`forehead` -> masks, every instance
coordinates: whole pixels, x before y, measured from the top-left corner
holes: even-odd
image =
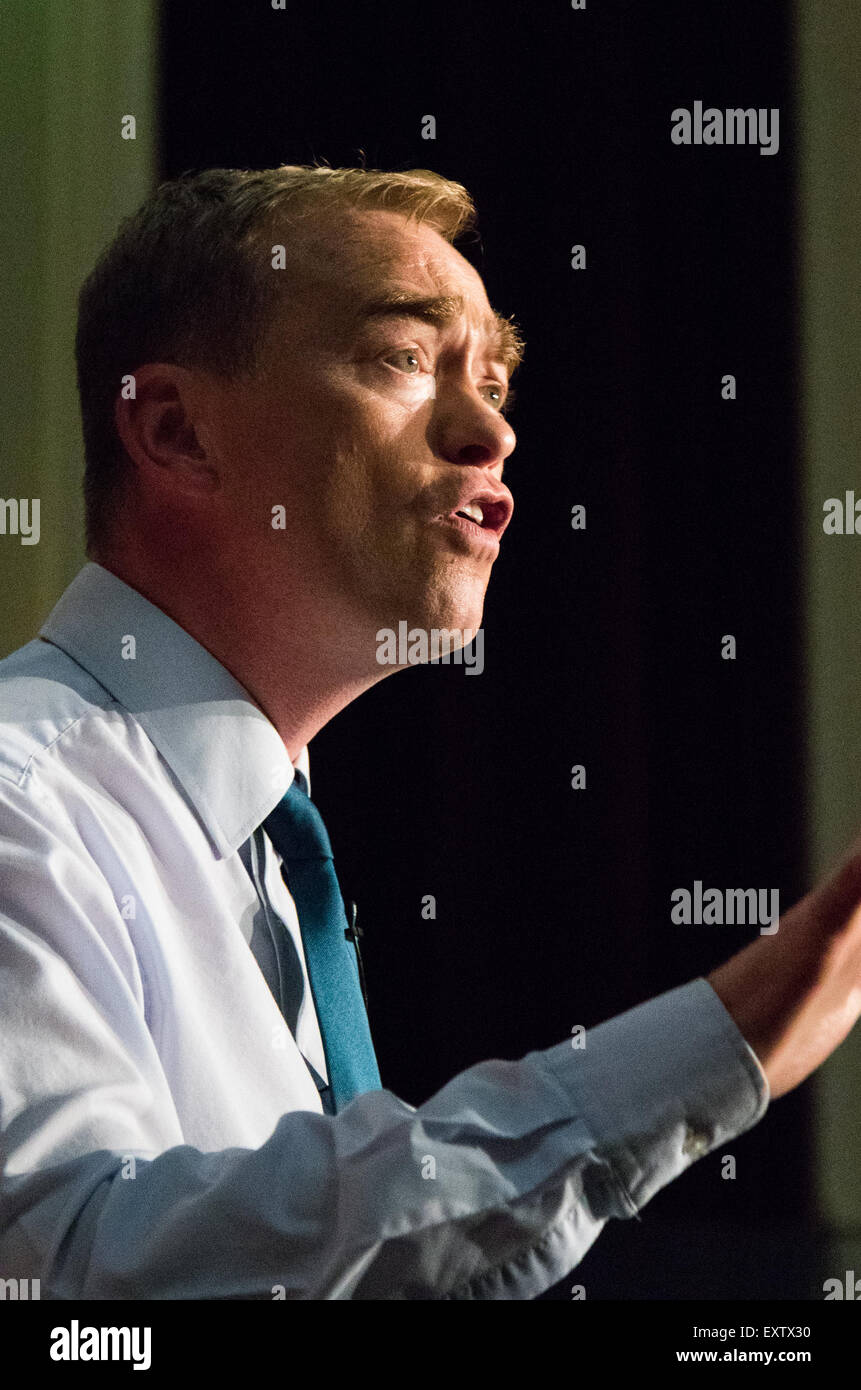
[[[488,327],[494,318],[480,274],[433,228],[394,212],[349,210],[315,218],[313,227],[303,228],[298,241],[293,241],[293,273],[288,297],[305,315],[317,319],[321,326],[342,326],[357,319],[366,305],[394,294],[407,300],[424,296],[461,296],[465,318],[476,327]]]

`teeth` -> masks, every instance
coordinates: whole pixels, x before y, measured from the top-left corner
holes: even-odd
[[[458,514],[465,516],[475,521],[478,525],[483,525],[484,516],[483,511],[480,505],[476,503],[472,503],[460,509]]]

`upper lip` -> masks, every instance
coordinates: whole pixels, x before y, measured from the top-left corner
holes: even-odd
[[[480,505],[483,513],[482,528],[492,532],[499,540],[510,521],[514,506],[512,495],[504,485],[492,486],[485,481],[481,484],[464,484],[450,510],[443,514],[447,520],[465,507],[474,504]]]

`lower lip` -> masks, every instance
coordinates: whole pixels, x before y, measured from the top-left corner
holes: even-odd
[[[493,530],[483,527],[472,521],[460,516],[438,517],[435,523],[457,532],[470,542],[476,549],[487,550],[494,552],[499,550],[499,539]]]

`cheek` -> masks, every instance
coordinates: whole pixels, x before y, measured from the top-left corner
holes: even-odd
[[[319,519],[338,541],[345,540],[351,548],[366,545],[379,533],[378,518],[383,511],[380,487],[376,478],[374,446],[371,440],[358,437],[355,431],[349,438],[335,441],[332,450],[327,456],[318,476],[316,492],[319,504]]]
[[[285,505],[300,529],[360,549],[379,548],[407,514],[421,483],[422,461],[427,458],[427,402],[433,388],[433,379],[420,390],[414,385],[396,400],[360,384],[330,378],[327,373],[298,373],[254,395],[224,404],[224,421],[237,467],[237,488],[248,496],[250,479],[256,480],[253,490]]]
[[[365,403],[364,408],[352,411],[341,420],[332,440],[333,449],[323,466],[327,489],[349,509],[352,516],[378,532],[381,526],[391,528],[393,518],[412,503],[423,481],[424,463],[428,452],[425,423],[411,417],[405,419],[402,411]]]
[[[232,463],[233,490],[240,500],[254,501],[254,494],[268,506],[282,503],[296,522],[318,517],[336,472],[341,439],[351,433],[340,408],[310,383],[293,383],[274,393],[237,402],[231,415],[229,405],[225,406],[224,434],[227,454]]]

